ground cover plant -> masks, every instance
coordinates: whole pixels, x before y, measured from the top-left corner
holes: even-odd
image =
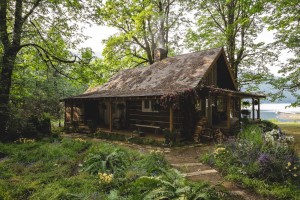
[[[299,156],[295,150],[293,142],[294,138],[281,133],[281,132],[276,129],[264,132],[264,128],[262,126],[254,125],[250,125],[243,128],[243,130],[236,139],[229,140],[224,144],[216,148],[214,152],[203,157],[203,160],[207,163],[217,168],[225,175],[227,179],[235,181],[241,185],[262,195],[274,197],[278,199],[300,199],[300,169],[299,171],[300,163]]]
[[[58,138],[54,139],[44,139],[40,141],[24,138],[12,143],[0,143],[0,199],[63,199],[156,199],[226,199],[226,195],[221,198],[215,190],[207,184],[202,183],[190,183],[176,170],[171,168],[160,151],[153,151],[150,153],[142,153],[115,145],[108,144],[103,142],[91,142],[81,139]]]

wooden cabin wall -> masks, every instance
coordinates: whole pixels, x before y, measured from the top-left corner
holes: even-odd
[[[210,72],[209,70],[207,77],[206,75],[206,80],[205,84],[208,85],[212,85],[216,86],[217,84],[217,78],[218,80],[217,71],[217,67],[215,64],[212,68],[211,66]]]
[[[71,102],[67,102],[66,100],[65,105],[65,122],[71,122]]]
[[[220,88],[228,89],[233,90],[235,90],[234,82],[233,81],[228,70],[226,62],[224,58],[222,56],[218,59],[216,67],[217,78],[218,76],[217,83],[215,85]],[[231,70],[230,68],[229,70]]]
[[[136,128],[133,124],[147,125],[152,126],[158,126],[162,128],[162,129],[166,128],[169,129],[170,127],[170,113],[169,109],[162,109],[158,112],[142,112],[142,100],[128,100],[126,104],[127,108],[127,127],[131,127],[129,128],[134,129]],[[175,110],[174,113],[174,121],[173,126],[174,124],[174,129],[177,130],[182,128],[182,118],[179,113],[179,112]]]
[[[78,102],[76,102],[75,104],[74,102],[73,113],[73,121],[82,121],[82,103]]]

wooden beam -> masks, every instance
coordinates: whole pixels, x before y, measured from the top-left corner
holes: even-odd
[[[174,129],[173,124],[174,123],[173,118],[173,109],[171,105],[170,108],[170,132],[173,132]]]
[[[258,97],[257,102],[258,100],[258,106],[257,119],[260,119],[260,99]]]
[[[74,108],[73,110],[74,104],[73,100],[71,103],[71,122],[73,122],[74,112]]]
[[[112,117],[112,102],[110,99],[109,104],[109,129],[111,133],[112,131],[113,126]]]
[[[64,122],[68,121],[67,120],[67,112],[66,114],[67,110],[67,103],[65,100],[64,105]]]
[[[208,121],[208,125],[211,126],[212,126],[212,96],[209,95],[206,100],[206,116]]]
[[[231,101],[231,97],[229,96],[227,96],[227,126],[228,130],[230,127],[230,115]]]
[[[255,120],[255,102],[253,97],[252,100],[252,119]]]

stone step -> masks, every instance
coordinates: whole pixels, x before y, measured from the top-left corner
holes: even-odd
[[[199,171],[187,173],[182,174],[186,177],[195,176],[201,175],[205,174],[203,175],[208,174],[217,173],[217,171],[213,169],[209,170]]]
[[[197,166],[201,166],[204,164],[200,163],[180,163],[178,164],[171,164],[171,166],[176,167],[186,167]]]

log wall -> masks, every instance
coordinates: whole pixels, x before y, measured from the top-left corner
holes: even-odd
[[[162,128],[162,129],[166,128],[169,129],[170,127],[170,110],[168,109],[160,109],[159,112],[142,112],[142,100],[129,100],[131,101],[127,101],[126,106],[127,104],[127,124],[131,129],[135,129],[136,128],[133,124],[137,124],[153,126],[158,126]],[[177,129],[181,129],[182,127],[182,117],[179,116],[179,112],[175,110],[174,112],[174,116],[173,121],[174,119],[173,125],[175,130]]]

